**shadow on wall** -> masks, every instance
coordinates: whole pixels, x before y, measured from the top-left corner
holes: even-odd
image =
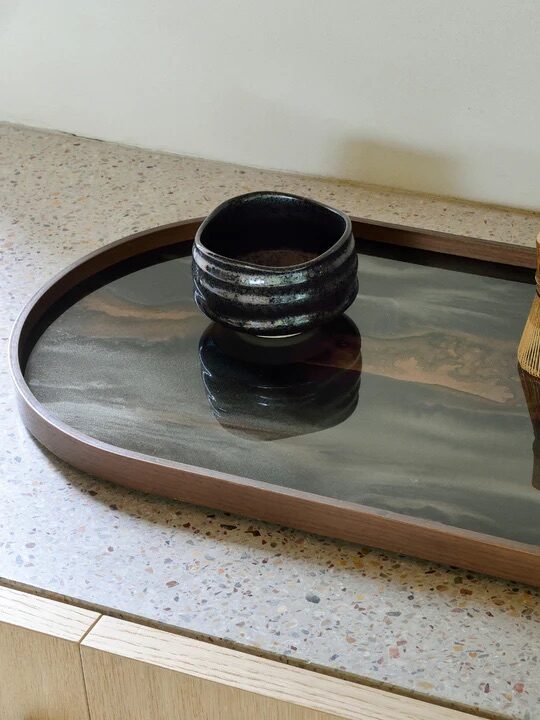
[[[318,175],[322,166],[326,168],[325,176],[357,182],[458,197],[467,197],[470,171],[461,159],[422,148],[398,143],[367,134],[353,135],[332,117],[320,117],[301,108],[294,108],[275,100],[271,101],[249,92],[230,92],[222,99],[219,110],[206,117],[207,129],[215,145],[211,149],[211,156],[230,162],[252,164],[253,157],[259,157],[258,165],[268,168]],[[202,147],[199,154],[205,154]]]
[[[430,188],[430,192],[459,196],[462,190],[458,163],[444,155],[423,151],[392,143],[381,143],[374,140],[351,140],[342,144],[336,158],[335,175],[367,183],[416,191],[426,192],[426,188]]]

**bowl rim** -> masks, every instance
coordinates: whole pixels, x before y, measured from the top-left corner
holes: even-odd
[[[348,214],[338,209],[311,198],[281,191],[264,190],[240,194],[224,200],[207,215],[197,230],[194,238],[193,255],[196,249],[201,255],[218,261],[230,268],[239,268],[251,270],[263,274],[285,274],[310,268],[315,266],[329,256],[352,235],[352,223]],[[311,259],[300,263],[284,266],[263,265],[229,257],[209,249],[202,241],[202,235],[209,222],[215,218],[223,209],[233,202],[242,199],[257,197],[278,197],[303,201],[320,207],[327,211],[336,215],[344,221],[344,231],[337,240],[323,252]]]

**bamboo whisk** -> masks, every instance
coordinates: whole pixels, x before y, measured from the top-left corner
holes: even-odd
[[[534,377],[540,378],[540,232],[536,242],[537,256],[536,285],[536,292],[524,329],[518,348],[518,361],[521,368]]]

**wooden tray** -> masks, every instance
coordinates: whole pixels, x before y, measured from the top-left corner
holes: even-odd
[[[345,321],[326,332],[321,349],[288,365],[261,367],[241,360],[242,352],[224,346],[217,328],[198,312],[191,297],[189,254],[199,218],[129,236],[87,256],[51,280],[29,303],[17,320],[11,339],[10,363],[22,419],[32,434],[53,453],[80,469],[125,486],[319,533],[540,586],[540,498],[533,449],[538,389],[519,374],[514,353],[533,295],[534,249],[525,248],[355,219],[353,223],[359,254],[360,293]]]

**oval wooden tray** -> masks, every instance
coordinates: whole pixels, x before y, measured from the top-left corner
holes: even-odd
[[[142,266],[152,252],[192,241],[201,219],[192,219],[136,234],[111,244],[83,258],[55,277],[32,298],[17,320],[10,340],[10,367],[15,384],[18,406],[25,425],[38,441],[59,457],[78,468],[101,478],[132,488],[180,500],[233,512],[344,540],[353,541],[540,586],[540,546],[530,544],[410,515],[326,496],[229,473],[156,457],[106,443],[76,429],[59,419],[36,398],[24,377],[27,361],[47,325],[75,300],[91,290],[94,277],[131,259]],[[496,263],[493,274],[504,277],[510,266],[535,268],[534,250],[455,236],[381,224],[355,219],[352,226],[359,245],[382,243],[409,248],[412,261],[417,250]]]

